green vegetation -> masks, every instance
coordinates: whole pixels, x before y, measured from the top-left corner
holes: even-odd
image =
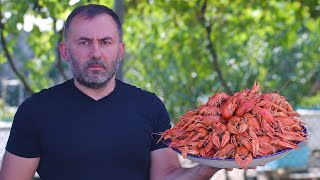
[[[7,106],[1,98],[0,99],[0,121],[12,121],[13,117],[14,117],[14,113],[16,112],[17,108],[15,107],[11,107]]]
[[[260,81],[262,91],[280,92],[284,96],[295,106],[307,105],[311,107],[319,106],[320,74],[320,30],[320,0],[271,0],[267,1],[261,0],[221,0],[217,1],[209,0],[163,0],[158,1],[126,0],[124,4],[123,39],[126,44],[126,52],[123,69],[124,80],[147,90],[155,92],[164,102],[172,118],[176,117],[205,101],[212,94],[221,91],[231,93],[246,88],[250,88],[255,80]],[[50,86],[70,77],[66,64],[62,62],[57,50],[57,46],[62,37],[61,32],[63,21],[73,8],[87,1],[82,1],[70,6],[68,1],[48,0],[3,0],[0,6],[1,14],[1,33],[5,38],[5,44],[1,40],[0,72],[3,71],[2,65],[8,65],[11,55],[18,70],[17,77],[23,78],[26,92],[31,93]],[[27,57],[17,44],[25,25],[31,23],[30,17],[42,19],[49,19],[49,29],[35,25],[28,30],[27,43],[21,45],[31,49],[32,55]],[[112,0],[91,0],[91,4],[98,2],[113,7]],[[4,52],[7,47],[8,53]]]

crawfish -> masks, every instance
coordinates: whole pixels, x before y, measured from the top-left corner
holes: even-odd
[[[236,162],[241,168],[246,169],[247,165],[251,163],[253,159],[252,155],[249,150],[245,147],[244,146],[240,146],[236,148],[235,155],[235,160]]]
[[[248,133],[247,131],[241,134],[239,134],[235,135],[235,137],[237,144],[244,146],[251,152],[252,152],[254,158],[255,157],[256,157],[258,153],[259,149],[259,141],[258,137],[252,129],[250,128]]]
[[[275,119],[274,121],[274,118],[270,112],[266,109],[256,106],[255,106],[252,111],[252,114],[256,114],[260,120],[264,119],[269,123],[274,123]]]
[[[289,141],[278,139],[280,138],[274,138],[273,140],[273,144],[275,145],[280,149],[287,149],[289,148],[296,149],[300,147],[296,144]]]
[[[196,130],[194,131],[198,133],[193,137],[192,137],[190,141],[192,142],[198,140],[200,138],[207,136],[209,133],[207,129],[208,128],[196,128],[198,129],[194,129]]]
[[[237,147],[233,144],[228,144],[226,145],[217,151],[213,156],[216,157],[224,159],[225,158],[229,157],[233,157],[235,151],[235,147]]]
[[[188,126],[185,130],[186,132],[193,131],[196,129],[201,128],[207,129],[206,128],[208,127],[203,124],[198,122],[196,122]]]
[[[197,154],[199,154],[199,150],[191,149],[190,147],[184,146],[186,147],[181,147],[177,148],[181,153],[184,158],[188,157],[187,156],[187,154],[199,155]]]
[[[279,139],[281,138],[273,137],[273,138],[266,136],[259,136],[258,139],[259,137],[260,146],[262,146],[263,147],[259,147],[259,151],[261,154],[265,153],[267,153],[263,155],[274,153],[277,151],[277,148],[284,149],[290,148],[295,149],[299,147],[297,144],[284,140]],[[264,153],[263,151],[264,149]],[[263,148],[264,147],[266,148]]]
[[[205,140],[198,140],[200,141],[188,142],[188,146],[202,148],[205,143]]]
[[[287,111],[288,114],[292,116],[295,116],[300,117],[301,115],[293,110],[292,106],[286,101],[284,103],[284,107]]]
[[[301,131],[302,131],[302,128],[300,124],[301,124],[298,120],[292,117],[278,117],[276,118],[277,120],[279,128],[280,126],[281,132],[284,132],[284,129],[289,128],[291,130],[296,131],[294,130]]]
[[[243,90],[239,92],[234,94],[235,97],[236,95],[236,100],[237,104],[241,104],[243,100],[245,100],[250,90],[246,89],[244,90]]]
[[[169,139],[174,139],[179,136],[183,135],[183,131],[179,130],[181,129],[174,128],[170,128],[172,129],[167,129],[167,130],[161,133],[161,136],[157,142],[158,144],[163,138],[165,141]]]
[[[195,120],[200,118],[203,116],[199,115],[191,115],[189,116],[182,116],[178,122],[176,123],[175,127],[182,129],[184,129],[188,127],[190,125],[195,123],[196,122]]]
[[[229,142],[230,138],[230,134],[227,130],[227,129],[226,125],[223,124],[218,122],[216,125],[212,127],[212,142],[218,149],[224,146]]]
[[[234,117],[230,118],[227,125],[228,131],[234,134],[240,134],[245,131],[248,127],[248,125],[244,119],[242,118],[236,117],[238,116],[232,116]]]
[[[254,84],[251,89],[251,92],[255,93],[258,92],[258,91],[260,87],[260,82],[258,82],[254,81]]]
[[[206,144],[205,147],[205,153],[207,153],[213,150],[213,145],[212,140],[211,142],[213,135],[212,137],[213,133],[211,131],[208,136],[205,137]]]
[[[301,115],[293,110],[292,106],[286,101],[285,101],[282,106],[284,110],[284,112],[285,112],[289,115],[291,116],[295,116],[300,117]]]
[[[199,122],[206,126],[207,127],[211,127],[217,123],[220,122],[222,123],[226,121],[220,116],[218,115],[206,115],[201,117]]]
[[[212,106],[211,106],[201,105],[203,106],[199,106],[196,110],[199,115],[217,115],[221,114],[220,109],[216,107]]]
[[[222,105],[221,110],[221,112],[222,118],[227,119],[231,118],[232,117],[235,110],[238,106],[236,102],[238,97],[234,96],[230,98],[226,101],[226,103]]]
[[[260,98],[260,100],[256,103],[255,107],[256,106],[269,109],[270,107],[271,109],[271,107],[273,103],[274,102],[268,101],[270,100]]]
[[[259,142],[259,146],[258,155],[261,156],[262,156],[274,153],[276,152],[276,148],[272,145],[272,138],[268,136],[258,136]]]
[[[224,101],[228,99],[229,97],[226,93],[222,92],[215,94],[210,97],[208,101],[205,105],[208,106],[220,107],[220,106],[223,102]]]
[[[196,132],[195,131],[191,131],[193,132],[183,134],[175,137],[170,138],[171,143],[170,141],[169,147],[180,147],[185,146],[185,145],[190,143],[190,139],[195,136]]]
[[[275,132],[275,135],[282,138],[282,139],[294,141],[303,141],[307,139],[307,134],[306,134],[302,132],[294,132],[285,130],[283,133],[277,132]]]
[[[284,118],[288,117],[287,113],[279,111],[280,112],[275,112],[274,115],[276,118],[277,120],[280,116],[280,118]]]
[[[264,119],[261,120],[262,129],[268,136],[272,137],[275,132],[276,131],[272,128],[274,127],[272,126]]]
[[[249,92],[247,97],[250,98],[255,94],[257,93],[260,87],[260,83],[258,81],[258,84],[255,80],[254,83],[254,84]]]
[[[251,138],[252,146],[252,152],[251,150],[253,157],[256,157],[258,153],[259,147],[259,140],[257,134],[256,135],[255,131],[252,130],[252,127],[249,127],[249,134]]]
[[[241,117],[246,113],[253,109],[254,106],[258,100],[260,95],[257,95],[252,98],[246,100],[242,102],[239,106],[235,111],[235,115],[239,117]]]
[[[245,118],[248,123],[248,126],[253,128],[254,131],[259,132],[261,131],[261,126],[259,121],[256,117],[256,116],[249,113],[247,113],[242,117]]]
[[[282,98],[283,97],[276,93],[265,93],[262,95],[262,99],[265,99],[271,101],[275,101]]]

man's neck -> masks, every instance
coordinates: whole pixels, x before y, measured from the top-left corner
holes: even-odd
[[[97,101],[98,100],[103,98],[110,94],[115,88],[116,84],[115,78],[112,78],[108,83],[107,85],[101,88],[97,89],[89,88],[81,84],[75,79],[74,80],[75,86],[82,92],[93,99]]]

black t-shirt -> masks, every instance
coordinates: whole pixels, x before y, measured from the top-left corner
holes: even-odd
[[[15,116],[7,145],[6,150],[11,153],[21,157],[40,157],[40,163],[37,172],[43,180],[74,180],[129,179],[149,179],[150,157],[150,151],[166,147],[163,143],[156,143],[159,137],[152,134],[164,131],[170,127],[170,120],[167,112],[162,102],[156,95],[117,80],[115,89],[108,96],[96,101],[83,93],[75,87],[73,79],[61,84],[35,94],[21,104]]]

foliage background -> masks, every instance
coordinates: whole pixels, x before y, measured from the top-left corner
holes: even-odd
[[[142,88],[156,93],[164,102],[172,118],[179,116],[188,110],[206,101],[208,97],[217,92],[221,91],[232,93],[245,88],[250,88],[255,80],[261,81],[261,91],[278,91],[290,101],[294,106],[319,107],[320,97],[320,29],[320,0],[271,0],[267,1],[261,0],[151,0],[147,1],[137,0],[124,0],[122,9],[119,13],[123,14],[123,39],[126,44],[126,53],[121,73],[123,80]],[[62,39],[62,30],[64,21],[73,8],[81,4],[94,3],[100,3],[113,8],[119,1],[102,0],[80,1],[36,0],[1,0],[0,8],[1,14],[1,23],[0,74],[2,78],[17,78],[21,80],[25,91],[25,97],[40,90],[62,82],[71,77],[66,64],[62,62],[57,50],[57,45]],[[15,99],[15,94],[5,100],[9,102]],[[46,22],[39,25],[39,21]]]

